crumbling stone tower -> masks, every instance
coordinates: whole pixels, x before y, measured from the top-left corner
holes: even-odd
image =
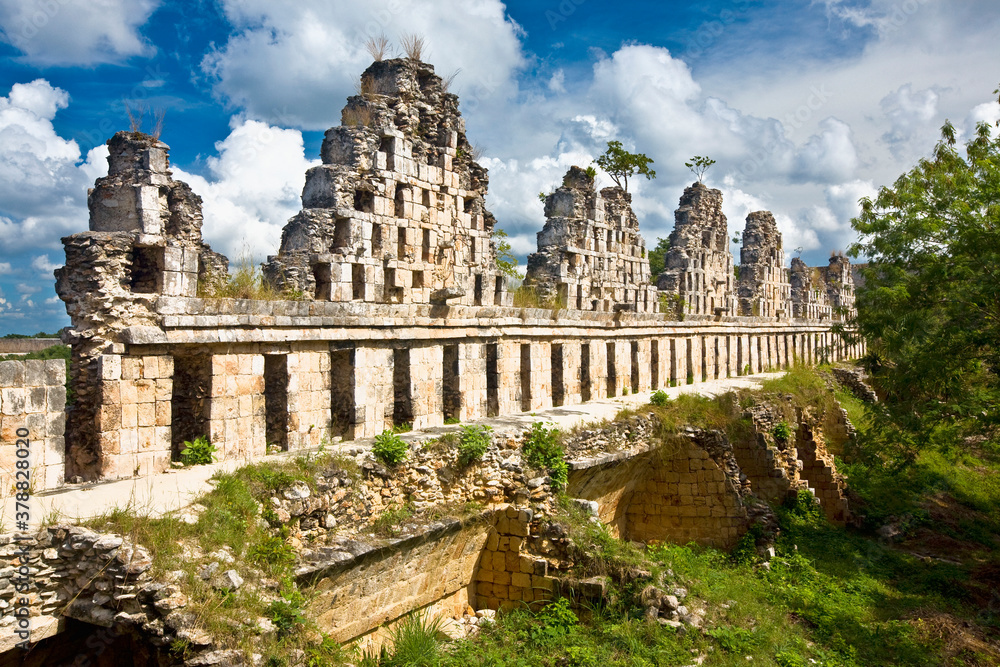
[[[800,258],[792,258],[789,275],[793,316],[799,318],[815,320],[830,319],[832,309],[829,303],[823,268],[808,267]]]
[[[643,239],[639,233],[638,221],[631,208],[631,196],[618,187],[603,188],[600,193],[595,192],[594,180],[583,168],[573,166],[565,175],[562,186],[549,195],[545,202],[546,225],[537,235],[538,252],[528,255],[526,283],[537,288],[542,299],[580,310],[656,312],[656,290],[650,283],[649,264]]]
[[[299,291],[318,301],[394,303],[444,303],[474,305],[504,305],[507,299],[505,279],[498,272],[491,238],[495,220],[483,205],[488,186],[487,171],[475,161],[455,95],[448,93],[431,65],[409,59],[393,59],[373,63],[361,76],[361,94],[350,97],[342,113],[342,125],[327,131],[322,147],[323,164],[308,171],[302,196],[303,208],[284,228],[279,254],[268,258],[263,270],[266,278],[277,287]]]
[[[186,183],[172,180],[169,168],[169,147],[152,136],[136,132],[117,132],[109,141],[109,175],[98,179],[88,197],[89,231],[64,238],[66,265],[56,271],[56,292],[66,304],[73,326],[64,336],[73,349],[71,365],[75,402],[67,415],[67,477],[116,476],[107,454],[134,454],[135,470],[146,473],[168,466],[170,445],[169,416],[153,416],[143,443],[136,439],[120,440],[118,430],[124,425],[120,399],[113,387],[122,370],[113,362],[124,350],[120,340],[134,341],[145,331],[159,331],[161,320],[154,306],[161,297],[196,297],[199,281],[212,280],[228,271],[228,260],[202,243],[202,201]],[[151,391],[170,391],[172,369],[150,369]],[[168,454],[155,460],[156,440]]]
[[[827,298],[832,310],[833,319],[838,320],[851,319],[856,313],[854,305],[855,299],[853,276],[850,260],[842,253],[834,253],[829,260],[829,265],[826,269],[825,276]]]
[[[748,214],[742,238],[740,274],[737,288],[740,315],[773,318],[787,317],[790,312],[791,290],[784,264],[782,237],[778,229],[773,215],[768,211],[759,211]]]
[[[734,277],[732,256],[729,250],[729,239],[727,221],[722,211],[722,192],[698,182],[685,189],[675,214],[675,226],[670,238],[671,246],[665,257],[665,269],[656,280],[660,291],[683,301],[683,312],[694,315],[713,316],[736,315],[736,307],[733,292]]]

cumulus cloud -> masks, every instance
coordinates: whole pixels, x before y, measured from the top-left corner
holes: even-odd
[[[932,89],[914,91],[911,84],[905,84],[897,90],[883,98],[880,105],[890,125],[888,130],[881,137],[896,157],[905,157],[910,151],[911,141],[915,136],[927,134],[937,113],[939,98],[939,94]]]
[[[204,200],[204,237],[216,250],[228,255],[233,260],[248,254],[257,262],[269,254],[276,254],[279,246],[281,231],[286,221],[302,207],[300,198],[306,169],[319,163],[305,159],[302,133],[296,130],[284,129],[241,117],[233,117],[229,137],[215,145],[217,154],[207,160],[207,177],[188,173],[178,168],[173,169],[175,179],[187,182]]]
[[[246,111],[249,117],[288,126],[321,129],[337,124],[343,100],[354,91],[354,78],[372,62],[364,43],[369,37],[384,34],[397,41],[402,34],[419,34],[425,38],[424,60],[435,63],[441,75],[462,69],[453,86],[469,105],[486,103],[510,92],[512,72],[524,63],[518,36],[522,29],[506,16],[504,6],[499,0],[483,0],[472,4],[463,0],[442,0],[413,7],[398,0],[376,0],[364,3],[332,3],[325,0],[306,0],[277,4],[267,0],[222,0],[225,16],[237,30],[223,45],[205,55],[201,69],[213,79],[217,94]]]
[[[0,275],[8,275],[12,272],[12,268],[10,262],[0,262]]]
[[[69,95],[42,78],[28,83],[15,83],[6,97],[0,97],[0,248],[8,252],[31,248],[59,249],[61,236],[87,229],[86,192],[96,176],[106,172],[107,146],[100,146],[90,151],[82,164],[80,150],[75,141],[65,139],[57,134],[52,122],[59,110],[69,104]]]
[[[859,161],[850,126],[836,118],[827,118],[820,123],[821,132],[811,137],[796,155],[796,178],[807,181],[814,181],[826,183],[849,179],[854,175]]]
[[[35,257],[30,265],[45,276],[50,277],[57,268],[60,268],[61,264],[56,264],[50,261],[48,255],[41,255]]]
[[[23,0],[0,0],[0,38],[21,51],[29,63],[42,66],[91,65],[117,62],[129,57],[150,55],[154,49],[139,31],[159,5],[159,0],[89,0],[82,2],[71,0],[52,0],[48,2],[27,2]]]

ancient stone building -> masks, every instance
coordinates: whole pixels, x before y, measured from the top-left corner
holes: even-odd
[[[108,356],[124,352],[122,333],[130,328],[137,337],[143,327],[155,327],[161,322],[154,305],[161,296],[196,297],[199,281],[210,282],[228,270],[228,260],[202,242],[201,198],[192,192],[188,184],[171,179],[168,146],[147,134],[120,131],[109,140],[109,175],[98,179],[88,198],[90,230],[64,238],[66,265],[56,271],[56,292],[65,303],[73,325],[64,338],[72,347],[72,366],[76,402],[67,415],[67,476],[118,476],[131,471],[152,472],[169,464],[170,413],[154,413],[154,400],[171,392],[173,368],[170,362],[161,366],[155,361],[141,372],[144,383],[134,388],[142,397],[122,411],[121,365]],[[133,468],[125,472],[113,463],[123,453],[135,453]]]
[[[671,246],[665,257],[665,270],[657,278],[657,288],[672,300],[671,306],[683,306],[679,310],[686,314],[701,316],[727,316],[737,314],[733,288],[734,276],[732,255],[729,250],[729,237],[726,217],[722,212],[722,193],[699,182],[685,189],[675,214],[675,226],[670,238]]]
[[[65,238],[66,267],[58,272],[57,290],[74,322],[66,341],[73,346],[72,384],[77,400],[67,416],[67,478],[110,479],[164,471],[188,442],[202,436],[214,444],[219,459],[253,459],[268,450],[317,446],[332,437],[369,438],[395,426],[426,427],[576,403],[787,366],[795,356],[809,362],[835,349],[834,356],[853,354],[811,310],[795,321],[736,317],[732,264],[720,192],[695,183],[683,195],[662,284],[686,305],[691,321],[679,323],[676,311],[659,314],[636,217],[624,192],[609,187],[598,193],[584,171],[575,168],[547,202],[548,221],[531,262],[532,280],[565,302],[559,310],[511,307],[491,242],[494,220],[484,206],[488,174],[473,160],[456,102],[429,65],[408,59],[376,62],[362,75],[361,94],[349,99],[341,126],[329,130],[323,144],[323,164],[307,172],[302,211],[286,224],[279,253],[264,265],[265,276],[283,291],[277,299],[229,299],[198,292],[198,284],[219,280],[228,262],[202,244],[200,200],[185,184],[171,180],[166,145],[144,134],[120,133],[110,140],[110,171],[90,194],[91,230]]]
[[[506,292],[505,279],[497,272],[491,238],[495,220],[483,203],[488,187],[487,172],[474,159],[455,95],[448,93],[432,66],[409,59],[394,59],[374,63],[361,75],[361,94],[351,97],[342,113],[342,125],[327,131],[322,148],[323,164],[308,171],[302,197],[303,209],[285,226],[279,254],[269,258],[264,275],[278,287],[302,292],[310,299],[341,302],[352,301],[380,303],[443,303],[475,305],[504,305]]]
[[[759,211],[748,214],[742,238],[740,271],[737,289],[739,304],[739,314],[745,316],[776,318],[788,317],[790,313],[791,290],[784,264],[781,234],[778,230],[773,215],[767,211]]]
[[[855,299],[853,273],[850,261],[843,253],[833,253],[825,270],[825,281],[828,301],[832,309],[832,316],[834,320],[843,320],[851,318],[855,313],[854,303]]]
[[[811,320],[830,320],[832,310],[828,297],[825,280],[825,271],[821,268],[808,266],[798,257],[792,259],[789,274],[793,314],[794,317]]]
[[[596,193],[593,177],[579,167],[572,167],[564,177],[563,185],[547,196],[545,202],[546,225],[538,234],[538,252],[529,255],[525,283],[535,286],[543,300],[579,310],[610,311],[616,309],[640,312],[656,312],[657,300],[655,288],[650,284],[649,263],[637,219],[631,208],[631,196],[618,187],[608,187]]]

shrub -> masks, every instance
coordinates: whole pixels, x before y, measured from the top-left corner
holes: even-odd
[[[792,434],[792,430],[789,424],[785,421],[781,421],[774,425],[770,431],[775,440],[779,442],[787,442],[790,438]]]
[[[543,609],[539,611],[535,618],[537,625],[531,629],[531,638],[535,641],[566,636],[580,621],[570,607],[569,598],[560,598],[546,605]]]
[[[270,603],[266,611],[269,618],[274,624],[278,631],[279,638],[283,638],[306,624],[307,620],[304,612],[305,608],[305,599],[301,592],[296,589],[293,584],[286,582],[281,593],[282,597]]]
[[[429,667],[440,664],[441,649],[438,637],[441,626],[440,620],[427,616],[419,611],[411,614],[394,626],[391,632],[392,654],[391,659],[380,661],[384,667]]]
[[[532,466],[547,469],[554,489],[559,490],[564,488],[568,480],[568,466],[564,458],[564,453],[559,441],[559,429],[546,429],[541,422],[535,422],[528,437],[522,446],[523,454],[526,462]]]
[[[385,430],[380,435],[376,436],[372,450],[373,455],[380,461],[386,465],[390,466],[394,466],[406,459],[408,450],[408,445],[391,430]]]
[[[186,441],[183,443],[184,447],[180,453],[181,462],[186,466],[209,464],[214,461],[214,454],[216,451],[216,447],[204,437],[199,437],[192,441]]]
[[[652,394],[650,398],[650,402],[652,405],[661,407],[667,405],[670,399],[667,393],[662,390],[658,390]]]
[[[492,428],[488,426],[463,426],[458,447],[458,451],[459,455],[458,460],[460,464],[464,466],[481,459],[485,453],[491,441],[491,436]]]

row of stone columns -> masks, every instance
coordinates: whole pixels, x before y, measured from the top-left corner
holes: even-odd
[[[862,355],[861,345],[849,345],[832,332],[778,332],[761,334],[722,333],[664,336],[436,340],[406,345],[362,342],[352,346],[319,342],[292,344],[277,352],[252,346],[237,350],[187,349],[148,355],[107,355],[101,359],[100,451],[103,477],[122,477],[163,471],[187,440],[204,435],[217,447],[219,458],[253,458],[264,454],[269,446],[288,450],[319,445],[326,437],[367,438],[404,424],[418,429],[650,391],[666,387],[786,368],[796,359],[808,364]]]

